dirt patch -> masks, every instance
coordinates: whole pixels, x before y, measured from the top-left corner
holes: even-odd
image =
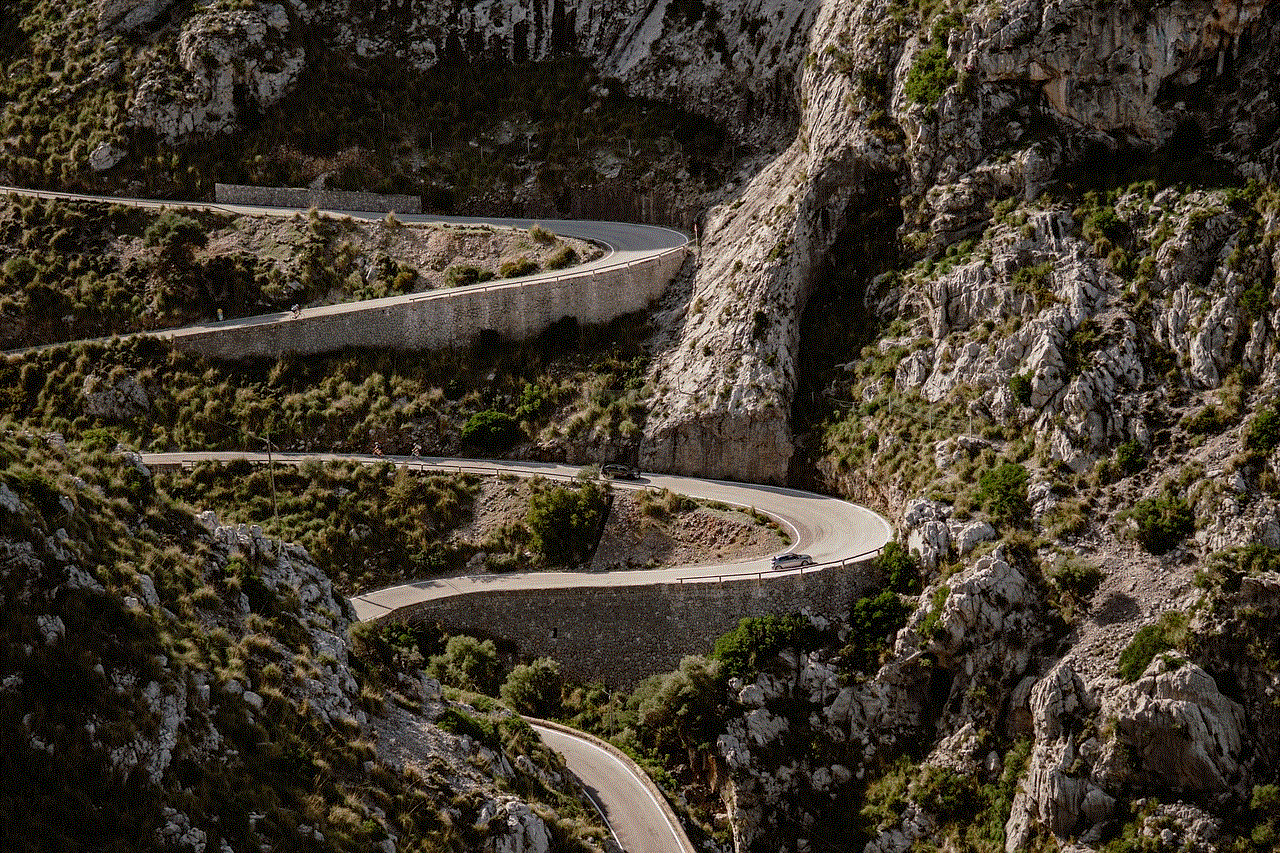
[[[587,241],[559,237],[543,230],[544,239],[537,239],[528,231],[482,225],[455,226],[319,217],[323,227],[314,227],[310,218],[299,215],[290,218],[271,216],[237,216],[229,226],[210,234],[208,242],[196,257],[247,254],[273,262],[282,273],[291,276],[299,272],[297,261],[300,247],[319,236],[332,248],[353,256],[359,274],[365,285],[378,275],[377,264],[387,262],[412,269],[417,275],[411,293],[454,286],[449,271],[456,267],[473,267],[481,278],[502,279],[504,265],[514,265],[526,259],[535,271],[547,270],[556,258],[570,257],[574,265],[600,257],[604,251]],[[332,293],[308,304],[322,304],[351,298],[344,293]]]
[[[775,528],[762,523],[744,511],[697,505],[664,511],[660,502],[645,500],[640,492],[618,491],[615,496],[611,512],[591,567],[592,571],[702,565],[752,559],[769,555],[785,548],[788,542]]]
[[[644,497],[644,493],[615,489],[610,512],[592,562],[586,570],[595,572],[721,563],[763,557],[785,548],[788,542],[776,527],[762,522],[745,511],[702,505],[688,499]],[[490,558],[500,551],[500,530],[522,524],[527,510],[532,487],[527,479],[498,477],[484,479],[475,500],[475,512],[472,520],[455,531],[454,539],[474,545],[478,551],[462,574],[485,573]]]

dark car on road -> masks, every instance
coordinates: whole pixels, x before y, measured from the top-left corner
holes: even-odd
[[[601,476],[610,479],[614,479],[635,480],[639,478],[639,471],[634,467],[625,463],[611,462],[602,465],[600,469]]]
[[[814,564],[813,560],[808,554],[792,553],[787,553],[773,557],[772,562],[772,570],[780,570],[810,566]]]

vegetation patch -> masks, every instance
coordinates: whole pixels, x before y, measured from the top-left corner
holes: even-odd
[[[1162,615],[1156,623],[1144,626],[1138,630],[1131,641],[1121,653],[1117,668],[1117,675],[1127,682],[1131,683],[1137,680],[1147,668],[1156,655],[1178,649],[1187,640],[1188,617],[1185,613],[1170,611]]]
[[[1168,493],[1155,497],[1142,499],[1131,508],[1120,513],[1118,517],[1121,521],[1132,523],[1136,540],[1152,554],[1162,554],[1167,552],[1195,530],[1195,516],[1187,501],[1180,495]]]

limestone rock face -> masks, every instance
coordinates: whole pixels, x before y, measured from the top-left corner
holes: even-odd
[[[1107,695],[1102,712],[1116,721],[1116,737],[1109,752],[1101,758],[1098,776],[1102,781],[1117,783],[1131,778],[1148,787],[1160,786],[1179,792],[1218,791],[1232,787],[1238,778],[1243,740],[1244,715],[1240,705],[1220,693],[1213,678],[1197,665],[1179,661],[1172,663],[1158,654],[1139,681]],[[1118,760],[1114,752],[1123,749],[1137,760]]]
[[[201,138],[237,129],[240,118],[237,97],[262,109],[273,105],[289,91],[305,63],[305,50],[289,38],[291,20],[282,5],[271,4],[238,11],[204,11],[186,20],[178,40],[178,70],[158,65],[151,66],[138,81],[129,118],[134,127],[149,129],[170,143],[193,138]]]
[[[91,375],[85,378],[81,392],[85,414],[110,421],[125,421],[147,413],[150,409],[150,400],[148,395],[136,379],[128,376],[120,377],[113,382],[97,375]]]
[[[130,31],[152,22],[172,5],[173,0],[98,0],[97,4],[98,30],[114,30],[120,32]]]

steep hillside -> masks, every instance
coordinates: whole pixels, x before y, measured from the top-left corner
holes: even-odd
[[[592,850],[602,841],[558,758],[545,751],[524,721],[490,704],[485,711],[443,699],[438,682],[386,668],[367,639],[350,645],[348,606],[301,548],[264,539],[257,527],[221,527],[211,513],[195,518],[155,491],[147,469],[127,453],[87,452],[6,430],[0,437],[0,724],[4,772],[0,774],[0,820],[6,850],[101,849],[138,850]]]

